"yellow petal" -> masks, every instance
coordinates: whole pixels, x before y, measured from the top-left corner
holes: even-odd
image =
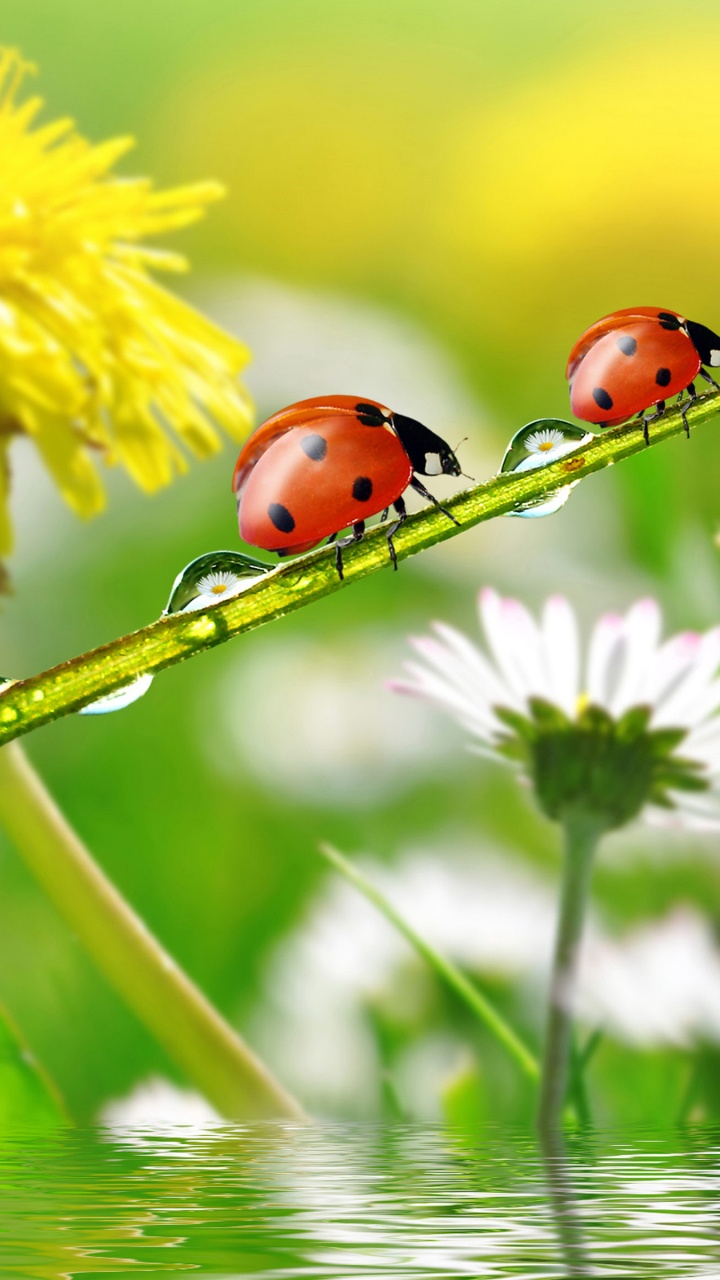
[[[37,421],[37,429],[34,439],[47,468],[69,506],[81,517],[88,518],[98,514],[105,507],[105,496],[99,477],[82,442],[66,420],[48,414],[40,414]]]

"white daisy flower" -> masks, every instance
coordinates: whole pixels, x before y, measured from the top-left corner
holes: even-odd
[[[543,429],[531,433],[525,441],[525,447],[529,453],[545,455],[566,443],[566,438],[560,430],[554,429]],[[576,442],[573,443],[576,448]]]
[[[578,440],[568,440],[562,431],[545,429],[541,431],[532,431],[525,442],[525,447],[529,453],[537,454],[538,460],[547,463],[556,458],[578,447]]]
[[[620,826],[641,813],[646,821],[702,830],[720,829],[720,626],[702,634],[684,632],[661,641],[661,611],[653,599],[638,600],[625,614],[600,617],[583,654],[576,617],[568,601],[558,595],[547,600],[539,623],[517,600],[503,599],[489,587],[480,593],[479,610],[488,648],[485,653],[452,626],[434,623],[435,635],[411,641],[423,662],[407,662],[408,679],[391,682],[396,691],[431,700],[455,717],[480,745],[481,753],[516,760],[533,782],[542,808],[556,819],[565,804],[580,803],[609,815],[608,826]],[[598,770],[597,753],[602,739],[602,769]],[[584,752],[588,771],[581,768]]]
[[[521,432],[516,434],[509,450],[511,465],[503,468],[518,472],[524,472],[548,466],[565,456],[574,452],[593,438],[593,433],[571,432],[569,423],[565,430],[556,427],[538,429],[525,435]],[[524,456],[517,458],[516,456],[521,446]],[[575,485],[569,485],[568,491]]]
[[[228,571],[216,571],[207,574],[199,579],[197,583],[198,595],[180,610],[186,612],[196,611],[204,608],[235,595],[254,583],[259,578],[240,577]]]

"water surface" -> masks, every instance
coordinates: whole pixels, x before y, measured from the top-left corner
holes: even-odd
[[[577,1136],[544,1158],[534,1138],[489,1131],[471,1138],[441,1127],[331,1125],[224,1126],[159,1133],[67,1130],[45,1138],[17,1135],[0,1141],[0,1277],[151,1276],[185,1272],[225,1280],[240,1276],[271,1280],[294,1277],[523,1277],[527,1279],[582,1276],[684,1278],[720,1276],[720,1133],[712,1130],[655,1134]]]

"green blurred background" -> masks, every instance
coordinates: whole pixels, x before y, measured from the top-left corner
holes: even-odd
[[[227,183],[228,199],[175,244],[190,254],[195,271],[177,283],[186,295],[245,341],[255,356],[246,378],[261,417],[292,400],[329,391],[363,394],[418,417],[457,444],[466,470],[480,480],[497,470],[509,435],[532,417],[568,414],[564,367],[573,340],[594,318],[630,304],[663,305],[719,328],[716,122],[720,109],[720,16],[710,3],[616,2],[590,7],[562,0],[508,4],[499,0],[243,0],[4,0],[0,36],[38,64],[48,117],[69,114],[91,140],[132,132],[139,142],[124,168],[173,185],[209,176]],[[476,589],[488,582],[537,606],[549,592],[567,592],[586,622],[647,592],[659,597],[672,628],[707,627],[720,619],[717,549],[720,433],[711,427],[587,481],[552,520],[499,520],[282,622],[161,675],[144,701],[115,717],[66,719],[32,737],[27,749],[99,861],[189,972],[313,1107],[342,1114],[382,1114],[378,1067],[429,1083],[399,1105],[428,1115],[464,1044],[483,1066],[477,1110],[522,1120],[531,1109],[482,1040],[409,958],[368,984],[348,985],[365,1038],[368,1088],[331,1086],[347,1063],[312,1063],[302,1048],[303,1020],[278,988],[289,956],[309,944],[327,876],[315,848],[325,838],[347,852],[410,868],[420,849],[439,874],[471,856],[528,871],[551,891],[557,868],[556,839],[507,777],[466,752],[461,733],[382,690],[406,655],[405,637],[438,616],[474,632]],[[89,528],[76,522],[21,442],[15,456],[13,595],[3,604],[2,672],[32,673],[156,618],[179,568],[202,551],[238,545],[231,486],[232,446],[152,499],[137,493],[125,475],[111,474],[109,510]],[[82,1121],[153,1073],[173,1077],[172,1065],[115,999],[4,841],[0,846],[0,997]],[[718,853],[708,841],[624,835],[610,847],[596,874],[597,914],[608,937],[664,919],[680,900],[714,929],[720,915]],[[714,1071],[714,1028],[651,1035],[641,1051],[610,1034],[598,1054],[594,1076],[603,1118],[651,1117],[682,1089],[690,1045],[701,1044]],[[532,982],[499,965],[484,970],[499,1000],[537,1034]],[[335,1016],[321,983],[289,1000],[322,1047],[321,1022]]]

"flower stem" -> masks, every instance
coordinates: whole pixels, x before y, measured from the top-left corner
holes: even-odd
[[[330,845],[321,844],[320,853],[374,905],[408,942],[503,1047],[529,1079],[536,1081],[539,1077],[539,1064],[530,1050],[490,1001],[457,967],[422,938],[396,910],[384,895],[347,859]]]
[[[228,1118],[250,1120],[286,1118],[305,1119],[301,1108],[172,959],[99,868],[49,794],[18,743],[0,749],[0,821],[29,868],[115,990],[220,1114]]]
[[[172,615],[34,677],[17,681],[0,695],[0,745],[57,718],[70,713],[148,673],[157,672],[339,590],[381,568],[388,569],[387,525],[378,525],[344,554],[345,580],[341,582],[335,569],[333,548],[325,547],[282,565],[245,592],[200,612]],[[504,514],[645,449],[642,429],[634,422],[596,435],[589,443],[552,464],[536,470],[502,474],[445,502],[456,523],[452,523],[443,510],[429,507],[411,516],[393,538],[399,561],[489,519]],[[675,407],[651,425],[650,444],[653,448],[683,431],[681,411]],[[686,410],[687,423],[694,428],[716,415],[720,406],[720,392],[698,397]]]
[[[546,1037],[543,1057],[538,1124],[540,1131],[546,1133],[557,1128],[560,1122],[566,1098],[571,1043],[572,1007],[576,984],[579,949],[590,885],[593,855],[606,825],[596,816],[580,811],[570,811],[563,820],[564,840],[561,898],[550,989]]]

